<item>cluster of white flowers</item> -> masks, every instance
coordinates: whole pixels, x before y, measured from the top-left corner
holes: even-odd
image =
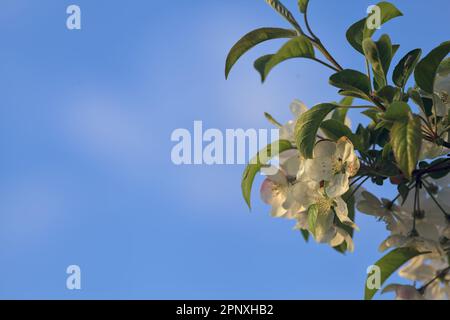
[[[428,185],[428,190],[419,189],[417,198],[409,196],[403,204],[391,202],[385,199],[380,201],[373,195],[365,191],[361,193],[357,206],[359,211],[379,218],[385,222],[391,234],[380,246],[381,251],[394,247],[411,247],[426,253],[413,259],[398,272],[401,277],[423,285],[418,290],[415,286],[395,284],[385,287],[384,292],[396,292],[396,298],[400,300],[435,300],[450,299],[450,221],[448,200],[450,196],[450,180],[448,176],[439,180],[425,179],[424,184]],[[435,94],[429,97],[434,100],[430,118],[435,125],[435,133],[441,138],[448,142],[449,111],[450,105],[450,70],[447,68],[438,73],[435,83]],[[433,159],[447,154],[449,149],[424,139],[419,159]],[[420,205],[420,212],[416,211],[415,204],[416,200]]]
[[[334,248],[344,243],[348,251],[354,251],[354,245],[349,230],[358,228],[350,218],[347,204],[343,197],[354,193],[350,186],[353,177],[357,175],[361,165],[350,140],[344,137],[336,142],[322,138],[327,135],[319,131],[312,159],[304,159],[296,149],[281,153],[276,174],[268,176],[262,185],[261,192],[264,202],[271,205],[273,217],[296,220],[295,229],[308,231],[320,243],[327,243]],[[395,284],[387,286],[383,292],[395,291],[397,299],[450,299],[450,221],[448,199],[450,199],[450,177],[435,180],[428,176],[421,180],[421,185],[404,200],[399,197],[393,200],[379,199],[368,191],[360,189],[355,191],[356,207],[360,212],[373,216],[385,223],[390,235],[380,244],[380,251],[396,248],[413,248],[424,254],[413,259],[398,272],[401,277],[423,285],[418,289],[414,286]],[[448,153],[449,149],[436,142],[436,137],[448,142],[450,123],[449,111],[450,103],[450,72],[448,68],[443,72],[439,73],[435,83],[435,94],[427,96],[434,101],[433,109],[426,115],[422,112],[422,118],[428,118],[433,127],[429,130],[430,139],[424,138],[419,156],[421,160],[438,158]],[[281,139],[295,144],[295,126],[300,116],[307,111],[307,107],[297,99],[290,106],[294,119],[283,126],[279,125]],[[346,118],[346,125],[350,127],[350,122]]]
[[[342,226],[346,225],[357,230],[357,227],[348,216],[347,203],[341,198],[349,191],[350,185],[349,180],[358,173],[360,164],[352,143],[345,137],[336,142],[325,140],[318,140],[313,153],[313,159],[303,159],[297,150],[291,150],[284,152],[280,155],[280,165],[276,174],[267,177],[262,185],[261,192],[264,202],[272,206],[272,216],[297,220],[296,229],[306,230],[310,232],[317,242],[330,244],[333,248],[346,242],[348,252],[354,250],[352,238]],[[290,141],[294,141],[294,133],[295,121],[290,121],[280,129],[281,138]],[[291,106],[292,111],[297,118],[307,110],[306,106],[297,100]]]
[[[446,178],[426,182],[432,192],[431,196],[423,189],[418,195],[418,200],[421,205],[421,212],[414,211],[414,196],[409,196],[403,205],[384,199],[380,200],[372,194],[366,191],[361,192],[358,198],[357,207],[360,212],[374,216],[385,222],[390,235],[380,246],[380,252],[395,247],[411,247],[427,254],[412,259],[410,263],[400,270],[399,275],[404,278],[423,284],[421,292],[414,287],[395,284],[387,287],[384,291],[395,291],[398,299],[450,299],[450,278],[448,257],[450,248],[450,230],[449,221],[444,212],[449,212],[449,207],[441,200],[447,200],[450,195],[450,179]]]
[[[427,96],[433,100],[433,107],[431,111],[432,115],[430,117],[431,123],[435,123],[434,133],[442,139],[448,142],[449,136],[448,129],[450,124],[449,121],[450,95],[450,67],[447,66],[441,69],[438,73],[435,80],[434,93],[432,96],[422,92],[422,95]],[[423,139],[420,155],[420,160],[431,159],[447,154],[450,150],[445,147]],[[424,116],[424,115],[421,111],[421,115]]]

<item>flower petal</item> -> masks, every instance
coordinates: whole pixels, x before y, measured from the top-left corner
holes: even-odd
[[[329,198],[335,198],[341,196],[346,193],[349,189],[349,178],[347,174],[345,172],[344,174],[340,173],[333,176],[332,176],[330,181],[325,189],[326,193]]]
[[[293,101],[290,106],[290,109],[293,115],[297,118],[298,118],[304,113],[308,110],[307,106],[301,101],[297,99]]]
[[[335,209],[336,214],[342,223],[351,227],[354,229],[359,230],[359,229],[355,223],[348,217],[348,208],[346,202],[341,198],[336,198],[335,201],[336,205],[334,209]]]

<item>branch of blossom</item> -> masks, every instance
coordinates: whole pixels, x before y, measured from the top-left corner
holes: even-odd
[[[439,279],[447,275],[450,271],[450,267],[448,267],[438,273],[434,278],[417,290],[422,294],[424,294],[426,289],[434,282]]]
[[[367,176],[355,189],[353,189],[349,197],[347,198],[349,198],[353,197],[356,193],[364,184],[370,177],[371,176]]]
[[[444,208],[442,206],[437,200],[433,194],[434,193],[430,190],[430,186],[428,184],[424,183],[425,188],[427,192],[430,196],[430,197],[435,203],[441,211],[445,216],[448,219],[450,219],[450,214],[446,212]]]
[[[450,162],[450,159],[446,159],[446,160],[424,169],[419,169],[414,171],[413,174],[416,178],[417,179],[421,179],[425,174],[436,173],[438,172],[450,170],[450,164],[445,164],[449,162]]]
[[[447,147],[445,148],[450,148],[450,143],[443,140],[444,141],[441,141],[442,146]]]
[[[329,61],[334,65],[333,69],[338,72],[344,70],[341,66],[326,48],[321,41],[315,34],[310,26],[308,16],[308,9],[304,14],[304,18],[306,27],[311,36],[307,36],[312,43],[327,59]]]

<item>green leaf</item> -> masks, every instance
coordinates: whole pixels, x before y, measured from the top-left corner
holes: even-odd
[[[384,103],[389,104],[393,102],[395,100],[399,100],[402,92],[399,88],[388,85],[382,88],[376,92],[376,95],[383,100]]]
[[[389,106],[383,117],[385,119],[391,121],[407,121],[410,117],[411,113],[411,109],[409,105],[408,104],[404,102],[396,101],[389,105]]]
[[[394,57],[400,47],[401,46],[397,44],[393,44],[395,45],[392,45],[392,57]]]
[[[393,77],[393,82],[400,88],[404,88],[409,78],[413,72],[420,58],[422,53],[422,49],[415,49],[406,54],[400,61],[397,65],[394,70]]]
[[[382,153],[382,159],[384,160],[388,160],[392,151],[392,145],[389,143],[387,143],[384,147]]]
[[[370,110],[365,110],[362,112],[361,113],[368,117],[370,119],[375,123],[378,121],[378,116],[379,112],[377,110],[373,109],[368,109]]]
[[[386,77],[392,57],[392,45],[388,36],[383,36],[379,42],[375,42],[370,38],[365,39],[363,42],[363,48],[366,58],[372,66],[376,87],[383,88],[387,83]]]
[[[346,120],[346,118],[349,108],[338,108],[332,113],[332,117],[331,118],[345,124]],[[346,106],[350,107],[353,103],[354,99],[353,97],[344,97],[339,103],[340,106]]]
[[[331,119],[335,120],[345,125],[346,118],[349,108],[337,108],[332,114]]]
[[[243,175],[241,186],[243,196],[246,202],[251,210],[251,192],[254,180],[256,175],[261,169],[265,165],[274,157],[287,150],[293,149],[292,145],[289,141],[283,140],[279,140],[267,146],[259,152],[246,168]]]
[[[416,167],[422,142],[421,121],[419,117],[409,118],[409,121],[403,121],[395,122],[391,130],[391,143],[396,161],[399,168],[409,180]]]
[[[410,189],[407,183],[404,182],[400,184],[399,185],[397,189],[400,195],[401,195],[402,201],[401,205],[403,205],[406,201],[409,195],[410,191]]]
[[[421,89],[430,94],[434,94],[434,85],[437,72],[439,67],[441,63],[444,59],[450,52],[450,41],[448,41],[443,43],[439,46],[433,50],[423,59],[418,63],[415,72],[415,79],[417,84]]]
[[[352,106],[352,105],[354,101],[355,100],[351,97],[346,97],[344,98],[338,103],[342,106]]]
[[[300,12],[304,14],[306,13],[308,8],[309,2],[309,0],[298,0],[298,4]]]
[[[230,51],[226,60],[225,75],[227,79],[232,68],[239,59],[244,54],[255,46],[263,42],[274,39],[287,38],[291,38],[297,36],[297,32],[293,30],[277,28],[261,28],[250,32],[247,34],[236,43]]]
[[[424,97],[421,96],[418,90],[410,88],[408,91],[408,94],[415,104],[417,104],[424,114],[429,118],[432,114],[433,100],[428,98]]]
[[[433,179],[438,180],[444,178],[450,172],[450,168],[447,167],[449,166],[443,166],[441,165],[447,163],[448,159],[446,158],[442,159],[437,159],[430,163],[430,166],[434,168],[443,168],[443,170],[441,170],[434,172],[429,173],[429,176]]]
[[[299,36],[294,38],[289,41],[275,54],[271,56],[266,56],[262,57],[255,62],[255,67],[260,74],[263,82],[264,82],[270,72],[274,67],[280,63],[289,59],[296,58],[306,58],[313,59],[315,58],[315,54],[313,46],[310,40],[304,36]]]
[[[257,59],[254,63],[254,67],[259,73],[261,77],[261,82],[264,82],[265,80],[265,76],[264,78],[265,73],[265,69],[267,64],[272,58],[274,55],[272,54],[268,54],[270,55],[265,55]]]
[[[397,270],[407,262],[413,258],[423,254],[425,254],[411,248],[399,248],[390,252],[374,264],[379,267],[381,272],[381,285],[383,285],[390,276]],[[369,289],[367,285],[370,275],[368,275],[365,286],[365,300],[371,300],[376,293],[380,289]]]
[[[360,94],[356,92],[347,90],[340,90],[337,92],[341,95],[346,97],[357,98],[365,100],[371,100],[364,94]]]
[[[310,159],[313,157],[313,152],[317,137],[317,133],[321,124],[327,115],[334,110],[337,106],[335,104],[325,103],[315,106],[306,112],[301,115],[296,124],[295,130],[295,134],[297,147],[300,152],[305,158]]]
[[[336,73],[330,77],[329,83],[334,86],[341,89],[346,90],[344,91],[354,93],[356,95],[370,99],[371,90],[370,79],[364,74],[358,71],[349,69],[346,69],[337,73]]]
[[[394,55],[393,46],[390,38],[389,35],[385,34],[380,37],[380,38],[376,43],[380,56],[381,65],[384,72],[387,77],[387,75]]]
[[[279,122],[270,114],[266,112],[264,114],[265,117],[270,123],[279,128],[281,128],[283,125]]]
[[[371,136],[370,129],[363,126],[364,125],[359,124],[357,129],[356,131],[356,135],[358,138],[362,147],[362,151],[365,152],[369,149],[371,145],[370,140]]]
[[[315,204],[313,205],[311,205],[308,209],[308,221],[309,229],[313,235],[315,235],[316,225],[317,225],[317,221],[319,214],[319,210],[317,205]]]
[[[299,231],[301,232],[303,239],[304,237],[305,242],[309,242],[309,238],[310,234],[307,230],[303,230],[303,229]]]
[[[366,25],[366,18],[365,18],[361,20],[360,20],[354,24],[347,30],[346,37],[351,46],[361,53],[364,54],[362,46],[363,38],[363,32]]]
[[[375,72],[374,83],[375,89],[383,88],[387,83],[387,77],[392,60],[394,55],[393,46],[390,38],[387,34],[383,34],[377,42],[375,42],[379,53],[381,67],[384,73],[376,74]]]
[[[297,30],[301,30],[301,29],[298,23],[295,19],[291,12],[278,0],[265,0],[269,5],[283,17]]]
[[[440,65],[438,69],[438,74],[443,77],[450,75],[450,57],[449,57],[445,59],[444,60]]]
[[[330,119],[325,121],[321,123],[320,127],[329,139],[336,141],[345,136],[352,142],[356,149],[361,150],[361,146],[358,137],[353,134],[349,127],[339,121],[334,119]]]
[[[354,189],[352,188],[348,191],[342,197],[345,202],[346,202],[348,210],[348,215],[349,219],[355,222],[355,204]],[[354,233],[354,229],[351,227],[339,221],[337,221],[337,225],[341,228],[343,229],[353,238]],[[334,248],[336,250],[339,252],[344,254],[347,250],[347,244],[348,243],[344,242],[342,244]]]
[[[363,18],[365,19],[360,20],[351,26],[348,30],[346,36],[351,46],[364,55],[362,44],[365,38],[369,38],[375,33],[376,29],[369,29],[367,26],[367,18]],[[403,15],[394,5],[388,2],[381,2],[377,4],[381,11],[381,25],[391,20],[392,19]]]

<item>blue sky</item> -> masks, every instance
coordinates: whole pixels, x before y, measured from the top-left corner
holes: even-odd
[[[335,90],[326,83],[331,72],[319,65],[304,61],[289,61],[273,71],[263,86],[252,66],[253,59],[278,49],[280,42],[262,45],[241,60],[226,82],[223,73],[225,57],[229,49],[243,34],[259,26],[287,26],[262,0],[133,1],[81,0],[3,0],[0,12],[0,71],[1,102],[0,115],[0,298],[205,299],[362,299],[366,268],[381,256],[376,249],[386,235],[383,225],[359,214],[357,220],[361,230],[356,236],[356,252],[343,257],[326,246],[304,243],[300,235],[292,230],[292,222],[272,219],[254,192],[254,210],[249,213],[240,194],[241,166],[174,166],[170,159],[172,131],[177,128],[192,129],[194,120],[202,120],[206,128],[270,128],[262,115],[265,110],[285,122],[289,117],[289,103],[297,97],[309,105],[338,99]],[[383,27],[401,47],[397,58],[418,46],[428,51],[448,38],[448,17],[450,2],[439,0],[413,3],[399,0],[394,2],[407,15]],[[339,1],[311,0],[311,20],[316,32],[345,67],[362,69],[365,61],[345,42],[345,29],[364,14],[371,1]],[[82,31],[66,30],[66,7],[71,4],[80,5],[82,12]],[[72,264],[80,265],[82,272],[82,291],[66,290],[66,267]],[[394,194],[390,188],[378,189],[388,198]],[[295,11],[297,1],[284,0]],[[354,124],[362,119],[355,113]]]

